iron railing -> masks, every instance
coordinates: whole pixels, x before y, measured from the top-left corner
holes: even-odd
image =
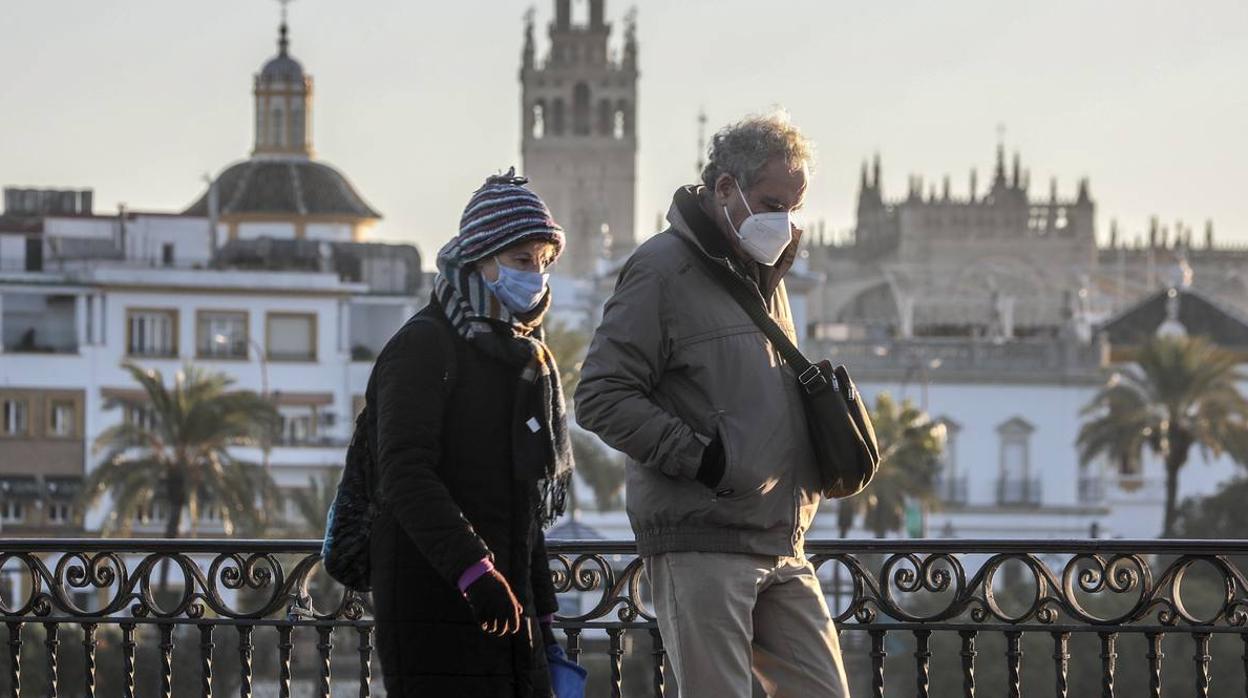
[[[1168,695],[1244,695],[1248,673],[1248,542],[1156,540],[881,540],[807,541],[806,551],[819,573],[840,631],[855,695],[953,696],[1068,695],[1071,686],[1098,686],[1102,696]],[[317,541],[194,540],[0,539],[0,619],[9,633],[0,660],[0,684],[9,695],[134,695],[145,675],[160,695],[293,695],[301,685],[316,695],[382,695],[374,675],[373,628],[366,600],[330,587],[320,572]],[[669,695],[666,655],[653,619],[642,563],[631,542],[550,541],[551,566],[564,613],[557,618],[570,657],[593,668],[590,695]],[[171,592],[157,592],[167,562]]]
[[[997,504],[1004,506],[1039,506],[1042,501],[1042,480],[1038,477],[1002,477],[997,479]]]

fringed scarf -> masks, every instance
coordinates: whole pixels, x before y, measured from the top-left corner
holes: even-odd
[[[512,314],[489,290],[480,274],[462,261],[461,238],[457,237],[444,246],[437,258],[438,274],[434,283],[434,295],[451,324],[469,343],[488,354],[521,369],[512,432],[516,480],[537,484],[536,517],[543,527],[549,527],[565,510],[567,492],[574,463],[566,419],[566,410],[560,376],[555,357],[545,344],[542,321],[551,303],[549,291],[536,308],[522,316]]]

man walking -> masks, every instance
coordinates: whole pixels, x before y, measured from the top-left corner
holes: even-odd
[[[808,142],[783,112],[745,119],[715,134],[700,186],[684,186],[675,193],[667,218],[671,226],[639,247],[624,267],[586,357],[575,398],[577,421],[628,456],[627,510],[649,578],[661,634],[683,698],[749,698],[753,673],[771,697],[849,697],[837,634],[814,571],[804,556],[803,541],[820,501],[819,482],[797,379],[747,314],[698,257],[730,269],[792,338],[794,330],[783,279],[797,254],[800,238],[789,217],[803,204],[812,154]]]

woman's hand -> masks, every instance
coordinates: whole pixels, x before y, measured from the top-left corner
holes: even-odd
[[[483,631],[492,636],[503,637],[518,632],[521,626],[522,608],[505,577],[499,571],[491,569],[466,588],[465,593]]]

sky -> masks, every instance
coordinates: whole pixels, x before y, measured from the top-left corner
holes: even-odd
[[[649,236],[677,186],[695,180],[699,111],[705,109],[711,128],[781,105],[817,145],[818,160],[802,219],[841,234],[852,227],[860,163],[878,151],[882,159],[886,196],[903,197],[908,176],[919,173],[930,184],[952,175],[954,196],[965,196],[971,167],[978,168],[981,187],[988,181],[998,138],[1030,168],[1033,194],[1044,197],[1054,176],[1061,196],[1073,196],[1079,178],[1089,177],[1102,239],[1115,218],[1128,240],[1144,232],[1150,216],[1198,228],[1212,219],[1218,240],[1248,244],[1248,2],[1233,0],[884,1],[607,0],[607,18],[617,23],[636,4],[640,50],[638,234]],[[0,185],[94,188],[97,213],[113,213],[120,202],[136,210],[181,210],[201,194],[204,176],[247,156],[252,144],[252,76],[275,51],[279,9],[274,0],[215,0],[211,3],[161,0],[4,0],[0,33]],[[416,243],[429,265],[439,245],[454,234],[463,205],[487,174],[519,162],[519,62],[527,0],[457,0],[450,2],[297,0],[290,6],[291,50],[315,80],[314,143],[318,156],[341,169],[382,216],[375,239]],[[540,39],[553,12],[553,0],[536,3]]]

